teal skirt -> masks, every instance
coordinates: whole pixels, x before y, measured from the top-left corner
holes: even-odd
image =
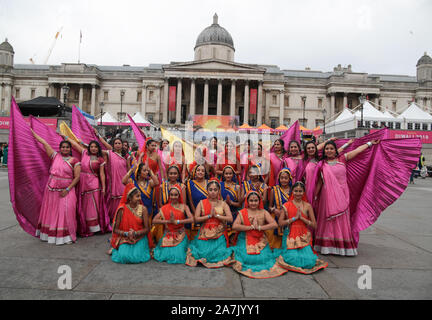
[[[207,267],[221,267],[229,263],[232,253],[232,248],[227,246],[227,242],[225,236],[221,235],[218,239],[204,240],[200,240],[199,237],[201,231],[200,229],[195,238],[190,242],[188,250],[188,255],[186,264],[193,266],[197,265],[196,264],[196,260],[200,262]]]
[[[154,249],[153,254],[154,259],[160,262],[166,262],[170,264],[184,264],[186,261],[186,256],[189,243],[187,236],[186,235],[181,243],[174,247],[161,247],[162,239],[159,242],[156,248]]]
[[[149,261],[151,259],[147,236],[140,240],[135,244],[121,244],[118,249],[112,249],[112,261],[117,263],[126,264],[132,264],[143,263]]]
[[[237,241],[237,245],[233,247],[233,261],[232,268],[236,271],[248,277],[256,279],[262,279],[278,277],[287,272],[284,268],[280,267],[276,261],[277,255],[273,252],[268,243],[265,247],[259,254],[247,254],[246,245],[246,232],[240,232]]]
[[[290,271],[293,271],[305,274],[310,274],[327,267],[328,263],[318,258],[318,256],[313,252],[312,247],[308,245],[302,248],[294,249],[287,249],[287,238],[289,234],[289,229],[290,228],[286,227],[282,239],[282,247],[279,249],[275,249],[275,253],[279,255],[277,259],[278,264],[283,268]]]
[[[277,255],[270,248],[269,244],[258,254],[248,254],[246,248],[246,232],[240,232],[238,236],[237,243],[233,248],[234,256],[235,261],[241,264],[243,270],[249,270],[252,272],[260,272],[264,270],[269,270],[273,268],[276,262]]]

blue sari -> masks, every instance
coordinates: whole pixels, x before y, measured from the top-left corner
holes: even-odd
[[[237,193],[234,188],[229,187],[225,186],[225,181],[223,181],[220,183],[221,189],[221,195],[223,200],[227,200],[226,199],[229,194],[231,200],[234,202],[238,202],[239,200],[238,194]],[[233,217],[233,221],[235,221],[236,218],[238,213],[238,208],[233,206],[229,206]],[[228,225],[230,226],[233,224],[232,223]]]

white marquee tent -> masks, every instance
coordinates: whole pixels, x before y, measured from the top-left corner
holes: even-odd
[[[391,128],[400,128],[403,121],[391,115],[389,111],[382,112],[375,108],[368,100],[363,103],[363,127],[370,128],[380,128],[383,124]],[[355,129],[359,127],[361,122],[362,116],[361,106],[360,105],[353,110],[346,108],[341,112],[337,118],[330,122],[326,124],[326,133],[332,133],[346,131]]]
[[[407,109],[398,116],[397,119],[403,122],[402,129],[411,130],[432,130],[432,115],[418,107],[413,101]]]

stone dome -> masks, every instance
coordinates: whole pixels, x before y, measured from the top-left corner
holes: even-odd
[[[0,44],[0,50],[7,51],[11,53],[14,53],[13,47],[10,44],[7,39],[7,37],[4,42]]]
[[[200,34],[197,39],[195,48],[204,45],[212,44],[223,45],[230,47],[234,50],[234,45],[232,37],[226,29],[222,27],[218,24],[218,17],[216,13],[213,18],[213,24],[203,30]]]
[[[419,59],[416,66],[418,67],[418,66],[426,64],[432,64],[432,58],[425,52],[423,56]]]

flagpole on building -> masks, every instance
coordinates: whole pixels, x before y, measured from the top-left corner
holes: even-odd
[[[80,50],[82,39],[82,33],[80,29],[80,34],[79,49],[78,64],[80,64]]]

